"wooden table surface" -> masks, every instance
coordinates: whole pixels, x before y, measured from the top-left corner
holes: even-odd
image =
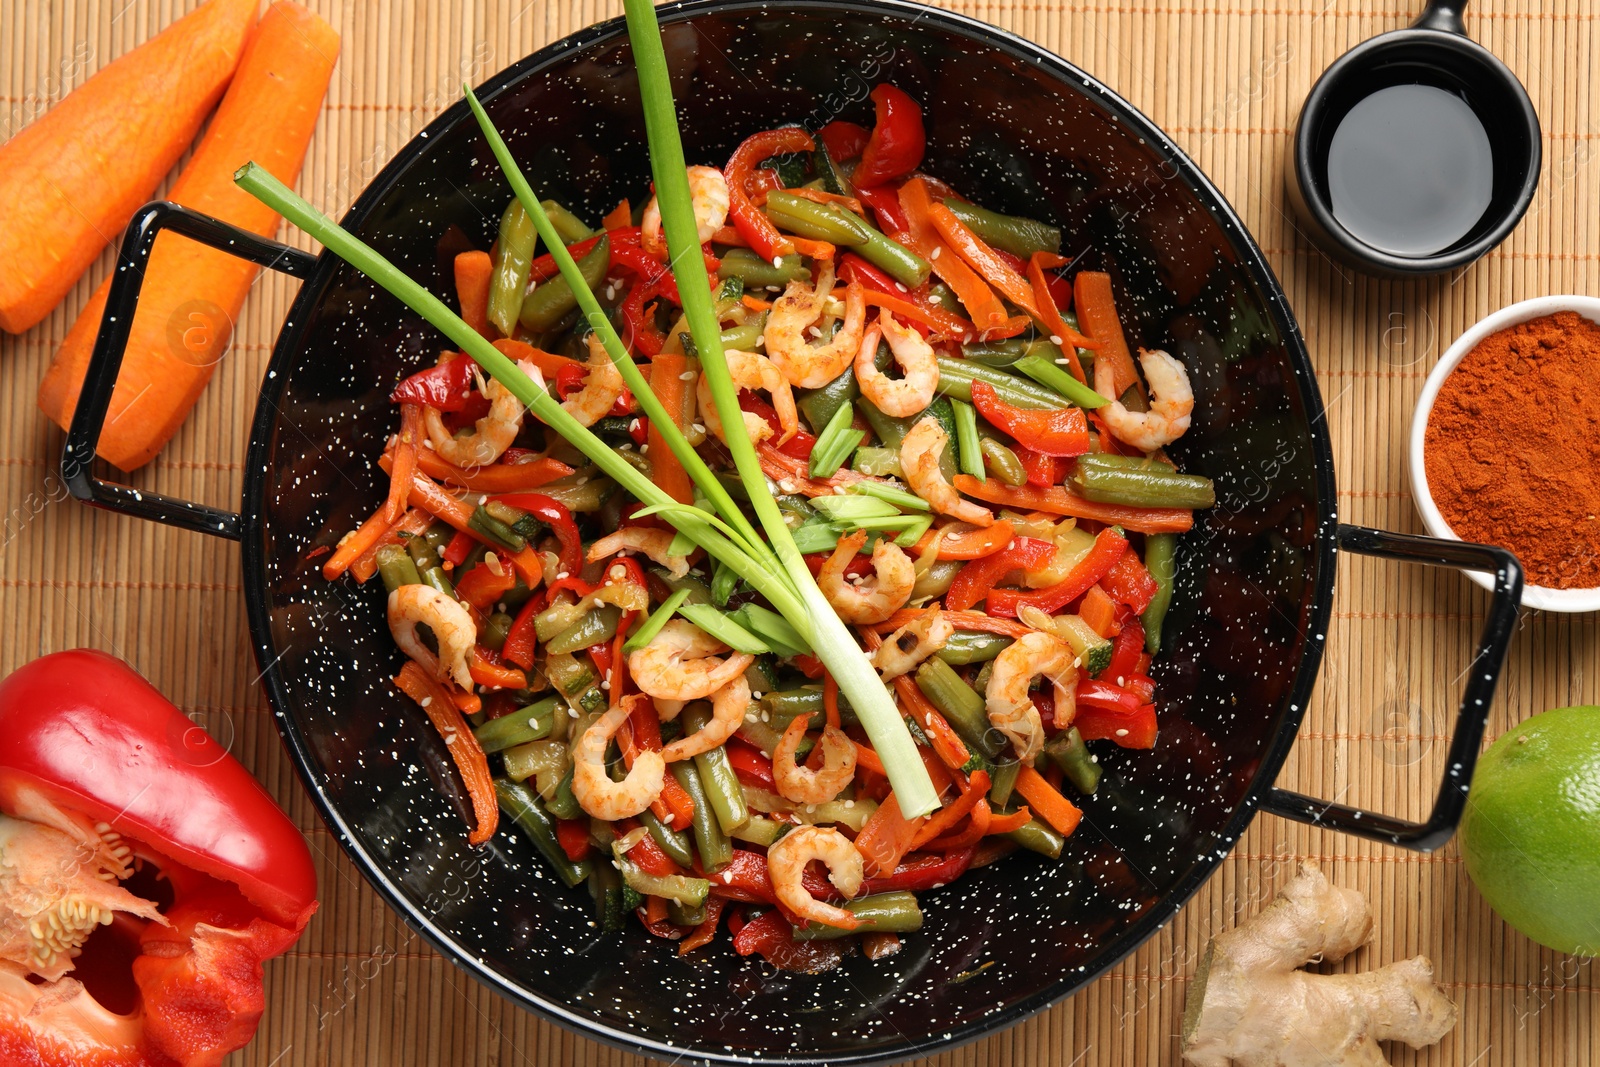
[[[1322,68],[1354,43],[1407,22],[1416,12],[1395,0],[1011,1],[943,5],[997,24],[1060,53],[1116,89],[1172,134],[1237,208],[1285,285],[1313,355],[1335,448],[1342,520],[1420,533],[1404,474],[1403,444],[1422,379],[1453,338],[1482,315],[1515,300],[1552,293],[1600,294],[1600,108],[1595,79],[1598,5],[1569,0],[1472,4],[1467,27],[1527,84],[1543,125],[1544,169],[1534,206],[1507,242],[1475,265],[1444,277],[1405,283],[1372,281],[1333,264],[1298,234],[1283,195],[1283,168],[1297,106]],[[322,879],[322,909],[296,948],[268,968],[269,1007],[255,1042],[228,1062],[239,1067],[580,1064],[617,1066],[644,1062],[535,1020],[454,970],[384,908],[317,819],[282,751],[247,648],[236,546],[89,510],[69,500],[56,472],[63,435],[34,409],[33,394],[51,353],[111,263],[108,252],[51,317],[21,336],[0,336],[0,672],[51,651],[87,644],[120,654],[221,739],[266,783],[310,839]],[[1183,994],[1208,934],[1257,910],[1305,854],[1317,857],[1335,882],[1367,892],[1378,915],[1376,940],[1349,964],[1359,969],[1421,953],[1435,960],[1442,985],[1463,1009],[1460,1026],[1433,1050],[1394,1050],[1395,1064],[1600,1065],[1600,994],[1592,961],[1541,950],[1494,917],[1468,881],[1455,846],[1420,857],[1262,816],[1178,919],[1080,995],[1013,1029],[933,1062],[1001,1067],[1176,1064]],[[1458,575],[1345,558],[1319,687],[1280,785],[1416,818],[1425,811],[1442,771],[1444,742],[1487,598]],[[620,13],[619,3],[488,0],[310,0],[343,36],[343,51],[298,189],[336,218],[393,153],[472,83],[567,33]],[[0,0],[0,140],[10,136],[89,75],[187,11],[197,0]],[[282,275],[267,275],[253,290],[215,380],[175,442],[132,484],[218,505],[237,505],[244,443],[261,372],[294,288]],[[1600,640],[1595,617],[1524,614],[1492,714],[1490,736],[1547,707],[1600,701]]]

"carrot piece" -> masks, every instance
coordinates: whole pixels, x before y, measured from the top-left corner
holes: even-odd
[[[1169,508],[1144,508],[1091,502],[1066,486],[1039,487],[1029,486],[1011,487],[993,478],[981,480],[959,473],[952,483],[959,492],[983,501],[1015,508],[1088,519],[1142,533],[1184,533],[1193,527],[1193,512],[1187,509]]]
[[[729,247],[749,247],[749,244],[733,225],[725,225],[713,234],[711,240],[712,244],[721,245]]]
[[[433,517],[421,509],[412,508],[397,521],[386,529],[379,538],[365,548],[350,565],[349,572],[358,582],[365,583],[377,573],[376,553],[386,545],[400,543],[402,536],[424,532],[433,523]]]
[[[665,899],[651,895],[645,897],[646,918],[647,924],[654,933],[654,928],[667,921],[667,907]]]
[[[872,877],[893,871],[910,848],[916,833],[926,817],[907,820],[902,813],[896,796],[892,791],[868,819],[853,843],[863,858],[866,877]]]
[[[934,539],[938,539],[937,560],[970,560],[984,558],[1005,548],[1013,540],[1014,528],[1010,521],[1000,520],[987,527],[974,527],[962,530],[953,529],[951,525],[930,528],[918,541],[909,554],[916,557],[920,555]]]
[[[974,336],[980,331],[977,326],[953,312],[936,311],[864,286],[863,296],[867,304],[885,309],[902,318],[921,322],[946,338],[957,340]]]
[[[573,467],[549,457],[544,457],[525,463],[494,464],[469,470],[457,467],[441,458],[431,448],[421,448],[417,455],[417,468],[429,477],[452,486],[492,494],[532,490],[574,473]]]
[[[452,495],[419,470],[413,473],[411,497],[415,506],[446,522],[459,531],[487,544],[492,544],[470,527],[469,520],[475,508],[470,504]],[[542,579],[543,566],[532,546],[514,554],[506,553],[503,548],[495,546],[497,552],[509,559],[516,570],[530,588],[535,588]],[[380,467],[386,467],[390,458],[386,455],[380,458]]]
[[[1119,630],[1115,619],[1117,608],[1114,599],[1097,584],[1090,588],[1081,600],[1078,614],[1100,636],[1106,638],[1116,635]]]
[[[254,264],[172,234],[160,236],[144,270],[145,280],[99,447],[99,455],[123,470],[135,470],[155,456],[186,419],[225,352],[240,308],[260,268]],[[320,17],[287,0],[269,8],[247,43],[235,77],[190,162],[171,189],[169,199],[265,237],[276,232],[277,213],[233,184],[234,171],[253,159],[291,187],[295,183],[338,52],[339,36]],[[103,314],[110,283],[108,278],[87,304],[55,356],[38,392],[39,408],[64,428],[69,426]]]
[[[958,630],[986,632],[1003,636],[1022,637],[1032,629],[1013,619],[996,618],[980,612],[943,610],[940,615]],[[873,627],[876,632],[889,633],[922,617],[923,610],[906,608],[898,611],[886,621]]]
[[[992,813],[986,798],[980,796],[972,808],[966,827],[957,832],[947,834],[925,841],[919,846],[929,851],[943,853],[965,849],[977,845],[988,832],[992,819]]]
[[[113,236],[117,236],[189,146],[235,72],[255,17],[257,0],[212,0],[101,70],[0,148],[0,312],[0,328],[18,334],[42,320],[64,297]]]
[[[825,241],[807,239],[792,235],[783,235],[800,255],[815,259],[831,260],[835,257],[836,249],[834,245]]]
[[[887,772],[874,748],[859,742],[853,742],[856,750],[858,768],[867,770],[877,774],[886,776]]]
[[[411,487],[411,477],[417,466],[420,439],[423,435],[423,419],[421,405],[401,404],[402,414],[401,426],[394,451],[390,488],[382,512],[390,522],[397,521],[406,509]]]
[[[461,316],[474,330],[487,339],[493,339],[495,331],[491,329],[487,316],[487,310],[492,274],[492,261],[488,253],[481,251],[470,251],[456,255],[454,262],[454,279]]]
[[[607,231],[631,226],[632,213],[630,200],[626,197],[621,199],[615,208],[604,216],[602,223],[602,229]]]
[[[898,199],[906,215],[915,251],[930,262],[935,274],[953,290],[977,327],[982,330],[1001,329],[1008,320],[1007,311],[985,281],[945,245],[929,216],[933,200],[925,180],[914,178],[901,185]]]
[[[422,707],[443,738],[461,776],[473,806],[476,823],[468,838],[470,845],[481,845],[493,837],[498,826],[499,810],[486,756],[458,707],[457,697],[441,683],[433,679],[415,662],[408,661],[393,681],[405,694]]]
[[[1105,385],[1101,375],[1109,373],[1112,377],[1111,392],[1118,397],[1139,380],[1115,307],[1110,275],[1104,272],[1080,271],[1074,279],[1074,302],[1080,326],[1094,340],[1096,347],[1095,369],[1097,389]]]
[[[583,366],[582,361],[541,350],[519,340],[501,338],[494,342],[495,348],[514,362],[529,362],[536,366],[542,374],[548,377],[555,377],[565,366]]]
[[[341,576],[367,550],[374,547],[387,530],[394,524],[385,517],[385,507],[380,507],[355,530],[342,537],[333,553],[323,564],[322,572],[325,579],[331,581]]]
[[[671,819],[662,819],[675,830],[684,830],[690,826],[695,811],[693,799],[676,780],[670,772],[664,772],[663,788],[658,801],[664,805]],[[656,815],[661,818],[660,812]]]
[[[974,772],[960,796],[955,801],[927,817],[913,840],[912,848],[917,849],[952,829],[973,810],[988,792],[991,782],[987,772],[981,769]]]
[[[1016,791],[1027,801],[1036,815],[1048,823],[1064,836],[1070,836],[1081,819],[1082,813],[1078,807],[1059,793],[1033,767],[1025,766],[1019,771],[1015,785]]]
[[[861,202],[858,198],[831,193],[823,190],[804,187],[797,187],[784,190],[789,194],[821,204],[836,204],[855,214],[865,217],[865,211]]]
[[[754,311],[763,311],[770,310],[773,305],[771,302],[764,300],[746,294],[741,296],[741,303],[747,308]]]
[[[928,218],[941,238],[988,283],[1014,304],[1036,319],[1040,317],[1032,288],[1025,279],[1001,258],[942,203],[935,202],[928,207]]]
[[[910,675],[902,675],[893,680],[896,694],[906,710],[924,731],[934,752],[942,763],[951,770],[958,772],[971,760],[971,754],[965,743],[926,697]],[[861,630],[868,651],[875,651],[883,643],[883,636],[871,628]],[[937,789],[937,776],[930,773],[934,779]],[[922,613],[912,610],[913,617]]]
[[[654,356],[650,366],[649,385],[680,431],[684,431],[688,389],[683,376],[688,370],[688,359],[684,354],[663,352]],[[669,496],[681,503],[691,503],[693,499],[693,484],[687,472],[668,447],[658,428],[652,422],[647,428],[647,442],[653,469],[653,479]]]
[[[1058,343],[1069,369],[1080,382],[1086,381],[1075,349],[1082,347],[1095,347],[1095,343],[1067,325],[1060,314],[1044,273],[1045,267],[1056,268],[1071,262],[1064,257],[1041,251],[1033,254],[1029,260],[1028,275],[1040,313],[1040,321],[1047,329],[1053,341],[1060,339]]]
[[[1020,828],[1032,820],[1032,811],[1026,806],[1022,806],[1015,812],[1008,814],[996,815],[991,813],[990,821],[986,830],[986,834],[990,835],[1006,833]]]
[[[836,729],[840,728],[841,720],[838,697],[838,685],[831,673],[825,670],[824,675],[823,701],[827,725]]]
[[[469,655],[468,665],[471,678],[477,685],[493,688],[510,689],[515,690],[525,688],[527,684],[526,676],[522,670],[504,665],[491,658],[492,653],[485,655],[486,650],[475,647]]]

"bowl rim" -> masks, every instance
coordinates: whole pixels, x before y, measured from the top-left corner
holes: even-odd
[[[1125,933],[1121,951],[1101,955],[1049,986],[983,1018],[913,1039],[903,1034],[897,1047],[822,1057],[804,1051],[757,1055],[674,1044],[608,1024],[558,1002],[538,997],[474,957],[388,877],[324,790],[314,750],[286,710],[295,704],[277,663],[284,653],[274,645],[265,578],[268,549],[262,534],[273,438],[291,361],[319,294],[342,261],[324,249],[312,274],[302,281],[269,359],[247,449],[240,510],[241,556],[250,637],[277,727],[299,777],[340,847],[396,915],[453,965],[518,1006],[575,1033],[625,1051],[696,1063],[772,1063],[864,1067],[931,1055],[973,1043],[1052,1007],[1111,969],[1160,931],[1211,877],[1254,819],[1294,744],[1321,666],[1337,566],[1335,469],[1322,398],[1309,353],[1283,287],[1251,232],[1218,188],[1164,130],[1122,96],[1067,59],[999,27],[970,16],[908,0],[789,0],[789,9],[835,10],[926,23],[1012,55],[1091,97],[1163,158],[1238,252],[1240,265],[1260,289],[1294,373],[1293,387],[1303,402],[1318,501],[1318,532],[1312,552],[1317,578],[1309,597],[1302,652],[1285,697],[1279,728],[1265,737],[1250,785],[1227,820],[1216,829],[1215,847],[1197,859]],[[350,205],[341,222],[361,222],[390,192],[437,136],[471,116],[464,99],[446,108],[395,154]],[[508,88],[572,53],[626,32],[620,16],[575,31],[518,60],[485,80],[474,92],[486,105]],[[673,0],[656,9],[663,26],[709,14],[770,11],[770,0]]]
[[[1572,294],[1555,294],[1518,301],[1485,316],[1460,335],[1442,355],[1426,379],[1413,413],[1407,450],[1408,472],[1413,501],[1427,531],[1435,537],[1459,541],[1464,540],[1452,529],[1435,504],[1426,476],[1425,443],[1428,420],[1443,384],[1469,352],[1491,334],[1528,321],[1564,311],[1573,311],[1600,325],[1600,297]],[[1520,602],[1527,608],[1568,613],[1600,612],[1600,587],[1589,589],[1557,589],[1526,584]],[[1494,588],[1494,575],[1464,570],[1467,579],[1489,592]]]

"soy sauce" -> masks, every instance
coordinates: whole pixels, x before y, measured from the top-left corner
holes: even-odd
[[[1336,219],[1355,237],[1377,248],[1400,256],[1428,256],[1445,250],[1472,230],[1491,203],[1494,173],[1492,148],[1485,127],[1464,99],[1435,86],[1410,84],[1382,88],[1357,103],[1339,123],[1329,147],[1327,169],[1331,208]]]

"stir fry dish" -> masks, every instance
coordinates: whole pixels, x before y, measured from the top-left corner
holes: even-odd
[[[466,352],[447,351],[393,390],[399,425],[380,458],[391,484],[381,508],[326,556],[326,578],[382,579],[393,638],[408,660],[394,681],[440,729],[475,807],[474,845],[490,839],[502,813],[529,837],[564,884],[592,892],[596,926],[619,930],[630,913],[684,954],[711,942],[725,922],[735,950],[790,969],[826,970],[855,947],[877,959],[923,923],[917,896],[1019,848],[1058,857],[1100,775],[1094,745],[1152,748],[1159,728],[1151,670],[1173,586],[1176,538],[1214,498],[1210,480],[1178,472],[1163,450],[1188,429],[1193,401],[1184,365],[1162,351],[1128,352],[1106,273],[1061,274],[1063,235],[1055,226],[990,210],[923,172],[923,115],[913,98],[887,83],[874,90],[877,126],[778,127],[745,139],[724,166],[683,167],[693,228],[727,380],[714,373],[663,234],[664,201],[620,202],[596,230],[556,201],[512,200],[491,247],[455,261],[459,321],[529,377],[534,409]],[[777,563],[789,540],[822,599],[808,601]],[[844,687],[852,656],[874,671]],[[932,788],[914,808],[901,780]],[[760,465],[755,479],[737,461],[747,447]]]

